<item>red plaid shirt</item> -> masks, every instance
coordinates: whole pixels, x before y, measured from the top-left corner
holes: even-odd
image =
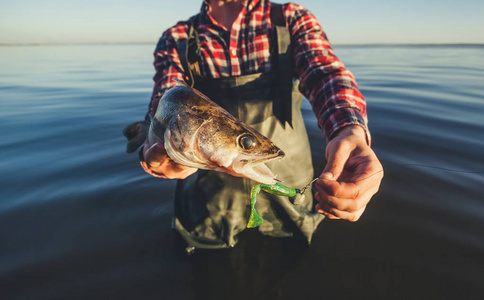
[[[296,72],[300,78],[299,90],[309,100],[318,119],[318,125],[323,131],[327,139],[331,139],[337,130],[352,124],[357,124],[364,128],[370,141],[367,125],[366,102],[358,89],[354,77],[336,57],[320,25],[314,16],[302,6],[290,3],[283,5],[284,16],[291,35],[291,42]],[[270,71],[272,66],[270,58],[271,30],[270,5],[269,0],[244,0],[242,10],[229,31],[209,14],[210,8],[207,0],[202,5],[197,29],[203,61],[200,66],[202,77],[209,78],[217,78],[251,74]],[[176,45],[177,41],[187,39],[189,27],[188,21],[183,21],[165,31],[156,48],[154,65],[157,72],[154,77],[155,85],[147,117],[147,121],[154,115],[162,94],[167,89],[175,86],[174,78],[184,80],[186,76],[178,55]]]

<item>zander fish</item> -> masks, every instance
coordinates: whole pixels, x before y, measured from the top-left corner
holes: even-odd
[[[275,145],[267,138],[246,124],[238,120],[221,107],[199,91],[190,87],[183,82],[178,81],[177,86],[167,90],[160,100],[158,108],[151,122],[148,134],[149,145],[159,142],[163,142],[169,157],[177,163],[189,167],[219,171],[241,177],[245,177],[266,184],[274,184],[276,180],[274,175],[265,163],[276,158],[284,157],[284,152]]]

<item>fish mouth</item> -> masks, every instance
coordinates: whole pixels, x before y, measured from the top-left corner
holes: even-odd
[[[275,179],[275,176],[266,164],[264,164],[268,162],[278,158],[282,158],[286,155],[282,150],[278,150],[275,154],[258,159],[255,159],[249,155],[241,154],[236,157],[232,166],[233,171],[239,175],[264,184],[275,184],[278,180]]]

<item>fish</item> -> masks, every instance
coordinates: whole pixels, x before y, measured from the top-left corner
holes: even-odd
[[[201,92],[189,86],[185,82],[177,80],[177,85],[167,90],[161,98],[156,112],[151,120],[147,136],[150,145],[157,143],[163,143],[169,157],[175,162],[184,166],[201,169],[223,172],[239,177],[244,177],[265,184],[274,184],[279,181],[269,168],[266,163],[277,158],[282,159],[286,154],[269,139],[248,125],[236,118]],[[146,127],[146,124],[137,126]]]

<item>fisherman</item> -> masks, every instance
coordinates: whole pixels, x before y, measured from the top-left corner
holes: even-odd
[[[262,235],[276,237],[300,237],[307,242],[311,241],[312,235],[323,218],[358,221],[371,198],[378,190],[383,174],[382,166],[370,146],[371,140],[367,125],[366,102],[358,89],[354,77],[336,57],[320,25],[314,16],[303,7],[292,3],[277,5],[265,0],[204,0],[199,14],[166,30],[157,44],[154,65],[156,69],[155,85],[145,122],[150,122],[165,91],[176,85],[175,79],[181,80],[199,90],[239,119],[264,134],[286,153],[286,158],[269,166],[287,186],[302,187],[313,179],[312,164],[308,140],[300,109],[303,95],[309,100],[327,140],[326,153],[327,164],[315,184],[316,190],[314,206],[312,195],[307,195],[305,203],[299,207],[294,206],[287,197],[261,194],[262,200],[258,200],[258,210],[266,220],[258,230]],[[159,178],[180,179],[176,190],[174,227],[187,244],[187,250],[198,248],[224,248],[234,246],[247,221],[250,187],[254,182],[215,171],[199,170],[177,164],[167,156],[163,143],[149,144],[148,139],[140,152],[141,163],[146,172]]]

